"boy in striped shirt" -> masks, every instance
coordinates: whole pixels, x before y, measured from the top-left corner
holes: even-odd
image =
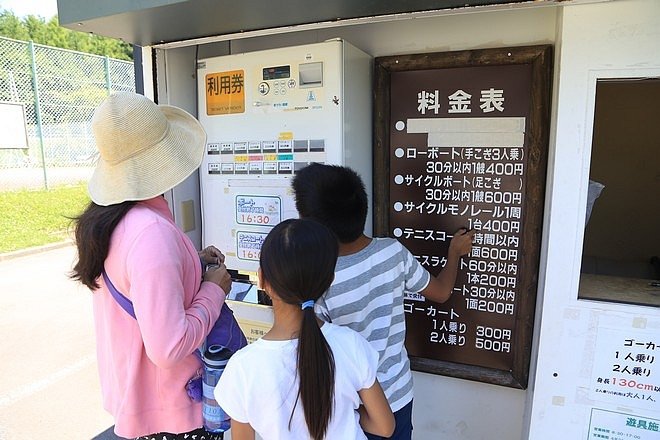
[[[336,234],[339,242],[339,257],[335,270],[335,279],[329,290],[317,301],[315,308],[318,315],[326,321],[347,326],[361,334],[379,353],[378,379],[385,393],[396,420],[395,432],[389,439],[410,440],[412,435],[412,412],[413,390],[409,359],[404,345],[405,339],[404,292],[420,293],[430,300],[440,303],[445,302],[453,291],[460,257],[470,252],[474,233],[460,228],[451,240],[445,267],[436,277],[431,276],[405,247],[395,239],[368,237],[363,233],[368,207],[367,195],[361,178],[351,168],[314,163],[297,172],[292,182],[297,209],[301,217],[312,218],[326,225]],[[370,440],[383,438],[366,433]]]

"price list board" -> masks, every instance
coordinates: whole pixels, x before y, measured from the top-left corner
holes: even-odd
[[[415,293],[407,293],[404,300],[407,330],[406,343],[413,369],[519,388],[527,386],[537,284],[548,144],[551,59],[551,46],[526,47],[386,57],[376,58],[374,165],[374,221],[376,234],[399,239],[433,276],[443,270],[451,238],[458,229],[464,227],[475,231],[472,252],[461,259],[452,297],[443,304],[434,303]]]

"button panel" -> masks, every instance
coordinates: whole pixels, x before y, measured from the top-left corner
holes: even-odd
[[[258,177],[264,175],[277,175],[290,176],[301,169],[313,162],[325,163],[326,156],[324,139],[294,139],[296,140],[217,142],[207,144],[207,154],[213,161],[208,163],[208,174],[217,175],[241,175]]]

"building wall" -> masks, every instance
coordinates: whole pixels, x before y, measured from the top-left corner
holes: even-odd
[[[236,53],[318,42],[331,38],[340,37],[375,57],[379,56],[542,44],[552,44],[555,38],[557,9],[553,7],[462,14],[428,18],[409,19],[384,23],[376,23],[232,41],[231,52]],[[414,372],[414,438],[418,440],[444,439],[449,440],[475,440],[482,439],[521,440],[526,391],[430,374]]]
[[[339,36],[374,56],[554,43],[555,49],[551,136],[537,313],[529,390],[521,390],[415,372],[414,438],[418,440],[435,439],[458,440],[587,439],[591,407],[612,407],[589,399],[589,387],[592,381],[597,348],[605,336],[660,332],[660,318],[658,309],[577,300],[577,293],[582,249],[596,76],[603,75],[626,77],[646,74],[660,77],[660,3],[656,0],[619,0],[608,2],[581,2],[549,7],[520,8],[486,12],[473,8],[469,13],[355,25],[237,40],[200,46],[196,55],[204,57],[317,42]],[[168,87],[159,86],[159,98],[174,105],[181,103],[194,112],[185,96],[196,96],[195,88],[188,69],[168,69],[166,78],[163,69],[158,72],[158,82],[167,81]],[[187,59],[194,65],[193,50],[176,53]],[[167,96],[172,86],[176,86],[178,98]],[[634,414],[639,409],[622,407]]]
[[[641,402],[625,398],[614,398],[593,392],[597,377],[601,372],[612,373],[614,353],[624,339],[656,338],[660,333],[660,310],[656,308],[581,300],[577,299],[584,228],[596,79],[614,77],[660,76],[660,2],[653,0],[626,0],[604,3],[575,5],[562,8],[558,26],[558,49],[555,110],[556,120],[549,164],[539,303],[541,311],[537,336],[539,350],[533,366],[526,427],[530,439],[589,439],[589,422],[594,408],[659,419],[659,406],[650,402]],[[646,381],[657,381],[657,372]]]

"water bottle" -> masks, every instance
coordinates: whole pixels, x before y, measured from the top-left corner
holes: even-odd
[[[202,378],[203,397],[202,401],[203,409],[203,424],[205,429],[209,432],[217,433],[229,430],[230,426],[230,417],[224,412],[215,399],[213,392],[222,374],[229,359],[233,353],[231,350],[221,345],[210,345],[204,352],[203,358],[204,368]]]

